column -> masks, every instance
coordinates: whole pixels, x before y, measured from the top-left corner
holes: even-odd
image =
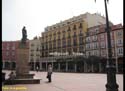
[[[6,68],[5,67],[5,62],[3,62],[3,66],[2,69]]]
[[[33,69],[35,72],[35,65],[36,63],[34,61],[34,69]]]
[[[10,60],[9,65],[9,70],[13,69],[12,68],[12,62]]]
[[[94,69],[93,71],[94,67],[92,63],[91,71],[94,72]]]
[[[118,59],[116,55],[116,73],[118,73]]]
[[[68,62],[66,62],[66,73],[68,70]]]
[[[40,69],[39,69],[41,72],[42,68],[42,62],[40,62]]]
[[[60,63],[58,63],[58,71],[60,71]]]
[[[46,72],[47,70],[47,66],[48,68],[47,62],[46,60]]]
[[[52,63],[52,69],[53,67],[53,61]]]
[[[88,72],[86,70],[86,62],[84,60],[84,72]]]
[[[101,68],[101,63],[99,63],[99,71],[100,73],[102,69]]]
[[[75,62],[74,67],[74,71],[77,72],[77,64]]]

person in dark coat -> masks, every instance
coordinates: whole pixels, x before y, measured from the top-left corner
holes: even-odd
[[[51,82],[53,80],[51,79],[52,73],[52,65],[50,63],[48,66],[48,70],[47,74],[48,82]]]
[[[13,80],[17,77],[16,76],[15,72],[12,71],[9,75],[9,79],[7,80]]]

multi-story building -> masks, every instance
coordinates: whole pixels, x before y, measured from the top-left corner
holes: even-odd
[[[73,60],[75,60],[76,56],[81,55],[80,53],[84,53],[85,52],[86,44],[85,46],[86,37],[86,33],[88,28],[102,24],[105,24],[105,18],[102,16],[98,14],[93,14],[88,13],[78,16],[72,18],[61,22],[51,26],[49,26],[45,28],[45,32],[42,33],[41,41],[42,47],[42,52],[41,50],[42,56],[41,60],[43,67],[42,65],[43,69],[47,69],[47,65],[48,63],[52,63],[52,66],[53,64],[55,68],[54,69],[58,70],[62,69],[64,71],[70,70],[75,71],[77,71],[80,67],[82,63],[79,63],[79,66],[75,64],[73,64]],[[60,62],[56,60],[60,60],[62,57],[63,55],[63,59],[67,59],[71,61],[64,62],[66,61]],[[96,42],[93,44],[94,46],[99,45]],[[96,38],[98,37],[94,37],[94,41],[96,41]],[[85,67],[81,68],[84,69],[85,69]],[[99,50],[95,50],[95,52],[97,51]],[[83,64],[85,64],[84,62]]]
[[[35,70],[37,66],[38,66],[40,70],[47,70],[47,67],[49,63],[51,63],[54,71],[77,72],[105,72],[107,59],[108,57],[107,34],[105,30],[105,17],[101,16],[98,14],[93,14],[88,13],[78,16],[74,17],[51,26],[46,27],[40,38],[35,37],[33,40],[29,40],[28,42],[29,50],[29,61],[31,68],[31,70]],[[115,25],[113,25],[110,21],[111,31],[111,36],[112,54],[114,62],[115,63],[117,72],[122,72],[123,70],[123,28],[121,24]],[[16,57],[17,55],[16,50],[17,50],[19,41],[11,42],[2,42],[2,46],[3,68],[9,69],[14,68],[15,68],[16,64]]]
[[[106,64],[108,57],[108,49],[107,38],[107,34],[105,30],[105,25],[99,25],[101,26],[97,26],[89,28],[88,29],[86,39],[86,55],[89,56],[96,56],[102,58],[103,60],[100,59],[100,62],[98,62],[99,64],[95,66],[95,69],[101,72],[104,71],[105,71],[106,67],[105,69],[107,62]],[[111,28],[111,34],[110,32],[111,38],[112,54],[112,58],[114,61],[115,66],[116,64],[116,68],[117,72],[122,72],[123,68],[122,63],[123,65],[122,61],[123,62],[122,58],[123,56],[123,28],[121,24],[117,24],[119,25],[112,25]],[[91,66],[91,71],[94,72],[94,68],[92,67]],[[105,62],[104,60],[105,58]]]
[[[5,69],[9,69],[7,70],[14,69],[16,68],[17,54],[17,50],[20,42],[18,41],[3,41],[2,44],[2,68]],[[28,47],[28,43],[27,41],[27,45]]]
[[[34,37],[34,39],[33,40],[29,40],[29,61],[31,66],[31,70],[36,70],[37,65],[39,68],[40,66],[40,64],[38,63],[40,60],[40,46],[41,46],[40,42],[40,38]]]
[[[87,58],[94,56],[99,57],[100,55],[99,38],[98,40],[99,26],[100,25],[88,28],[88,31],[86,33],[86,46],[85,53]],[[89,71],[94,72],[94,65],[92,62],[90,66],[90,63],[88,61],[90,60],[88,60],[86,63],[86,72],[91,72]],[[98,69],[95,70],[101,71],[100,70],[99,66]],[[93,62],[95,60],[93,57]],[[99,63],[98,65],[100,65]]]
[[[11,69],[16,67],[17,53],[17,49],[19,41],[5,41],[3,42],[2,43],[2,65],[3,63],[2,68],[5,69]]]
[[[114,62],[116,65],[116,71],[119,72],[123,72],[123,28],[121,24],[119,24],[117,25],[112,27],[112,29],[114,33],[114,61],[116,62]]]

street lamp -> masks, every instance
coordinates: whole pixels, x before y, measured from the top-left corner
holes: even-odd
[[[106,27],[107,37],[108,51],[108,56],[106,68],[107,70],[107,78],[106,91],[118,91],[118,84],[116,82],[116,71],[115,67],[113,63],[112,56],[112,51],[111,47],[112,49],[111,45],[111,41],[110,30],[111,30],[109,26],[108,14],[107,7],[107,2],[105,2],[109,0],[104,0],[105,6],[106,20]]]
[[[105,7],[106,21],[106,27],[107,37],[108,51],[108,56],[106,68],[107,70],[107,84],[105,85],[106,87],[106,91],[118,91],[118,87],[119,87],[117,83],[116,82],[116,69],[114,63],[113,65],[112,55],[112,51],[111,47],[112,49],[111,44],[110,30],[111,30],[109,26],[108,13],[107,6],[107,2],[110,0],[104,0]]]

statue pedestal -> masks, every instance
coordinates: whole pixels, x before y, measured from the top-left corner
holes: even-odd
[[[29,47],[28,49],[25,45],[21,46],[21,44],[17,50],[17,55],[16,70],[16,78],[13,80],[6,80],[5,84],[11,85],[14,84],[39,84],[40,83],[40,79],[33,79],[34,74],[29,74],[30,69],[28,61],[29,59]]]
[[[19,47],[17,50],[17,60],[18,58],[16,65],[16,77],[17,79],[21,79],[22,77],[22,79],[27,78],[33,78],[34,75],[33,74],[29,74],[30,69],[29,66],[28,59],[29,61],[29,48],[25,47],[21,47],[23,48]]]

